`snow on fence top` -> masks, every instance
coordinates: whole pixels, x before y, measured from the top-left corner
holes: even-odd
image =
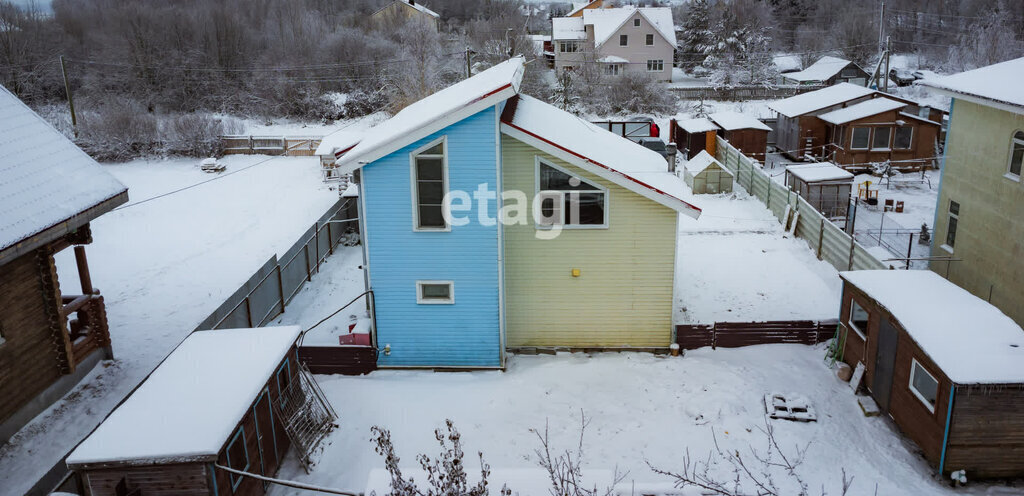
[[[391,118],[367,130],[363,139],[353,148],[337,161],[340,173],[347,173],[417,141],[462,119],[507,99],[518,92],[524,69],[524,57],[517,56],[411,104]]]
[[[695,218],[699,217],[700,209],[682,200],[688,191],[683,182],[675,174],[668,172],[667,160],[660,154],[549,104],[525,95],[521,95],[516,99],[509,101],[502,116],[502,132],[634,192]]]
[[[555,40],[586,40],[586,34],[582,17],[557,17],[552,19],[552,27],[553,33],[552,38]]]
[[[830,79],[851,63],[851,61],[831,56],[824,56],[808,67],[801,71],[790,73],[782,74],[783,78],[801,82],[822,82]]]
[[[315,155],[330,155],[350,149],[359,143],[361,139],[365,136],[365,132],[345,131],[337,131],[323,137],[315,152]]]
[[[712,165],[716,165],[724,172],[730,175],[733,175],[731,171],[724,166],[716,159],[705,150],[703,150],[684,164],[686,170],[695,175],[703,171]]]
[[[716,131],[719,127],[708,118],[700,117],[698,118],[692,118],[678,121],[677,123],[682,129],[688,133],[699,133],[711,131]]]
[[[787,166],[786,169],[789,173],[803,181],[809,183],[828,181],[852,180],[853,174],[831,163],[815,163],[813,164],[806,164]]]
[[[0,213],[0,251],[56,225],[66,222],[93,208],[80,225],[126,201],[127,196],[113,204],[105,202],[126,193],[127,188],[84,152],[6,89],[0,86]],[[94,208],[104,203],[103,208]]]
[[[840,272],[841,277],[865,293],[892,314],[917,344],[942,370],[949,379],[958,384],[1008,384],[1024,382],[1024,330],[994,306],[928,270],[897,271],[887,270]]]
[[[818,116],[820,119],[833,124],[843,124],[871,116],[905,107],[906,103],[882,97],[880,97],[855,104],[845,108],[835,110]]]
[[[925,79],[919,83],[932,88],[953,97],[963,97],[980,99],[984,101],[1005,105],[1015,108],[1018,112],[1024,109],[1024,93],[1020,89],[1020,82],[1024,73],[1024,57],[948,76]]]
[[[298,337],[301,328],[291,326],[199,331],[192,333],[160,364],[135,392],[68,456],[69,467],[98,463],[123,464],[152,464],[197,461],[213,461]]]
[[[799,95],[768,103],[768,107],[787,117],[794,117],[869,95],[876,92],[871,89],[849,83],[840,83],[835,85]]]
[[[710,119],[724,130],[755,129],[767,131],[771,131],[771,128],[759,120],[751,116],[733,111],[726,111],[709,114]]]

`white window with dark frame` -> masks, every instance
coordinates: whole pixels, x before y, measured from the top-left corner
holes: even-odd
[[[1016,131],[1011,141],[1011,153],[1006,176],[1011,179],[1020,181],[1022,173],[1022,165],[1024,165],[1024,131]]]
[[[559,44],[559,51],[562,53],[574,53],[579,51],[579,41],[560,41]]]
[[[417,304],[454,304],[454,285],[453,281],[447,280],[422,280],[416,282]]]
[[[890,150],[890,141],[891,127],[875,127],[873,133],[871,150]]]
[[[628,35],[619,35],[619,46],[628,46]]]
[[[930,412],[934,413],[937,404],[938,390],[938,380],[916,359],[912,359],[909,387],[910,391],[927,407]]]
[[[893,141],[893,149],[904,150],[912,148],[913,132],[913,127],[909,126],[900,126],[895,129]]]
[[[226,453],[228,467],[240,471],[248,471],[250,465],[243,427],[240,425],[238,429],[227,446]],[[235,492],[244,478],[233,473],[229,473],[232,492]]]
[[[950,200],[948,207],[948,219],[945,243],[941,247],[952,253],[955,245],[958,224],[960,204],[957,202]]]
[[[647,72],[659,72],[664,70],[664,61],[661,59],[654,59],[650,60],[647,60]]]
[[[443,214],[444,204],[444,197],[447,192],[447,171],[446,138],[442,137],[411,153],[410,157],[412,174],[413,218],[413,225],[414,231],[446,231],[451,230]]]
[[[645,37],[645,45],[648,46],[653,46],[654,44],[654,35],[652,34],[646,34]]]
[[[536,157],[537,192],[540,198],[541,218],[551,220],[547,223],[541,222],[537,227],[549,227],[556,224],[566,229],[608,228],[608,190],[602,186],[588,182],[562,168]]]
[[[868,149],[869,145],[870,132],[870,128],[866,127],[852,127],[850,148],[856,150],[861,150]]]
[[[851,304],[850,315],[847,324],[861,339],[866,341],[870,314],[856,299],[852,299]]]
[[[633,26],[636,27],[640,27],[641,25],[641,21],[639,17],[633,20]]]

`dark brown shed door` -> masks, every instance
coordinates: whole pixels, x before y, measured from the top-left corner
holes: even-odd
[[[888,414],[898,340],[898,330],[885,318],[881,318],[879,328],[879,337],[876,349],[876,360],[872,388],[872,394],[881,411]]]
[[[253,407],[256,421],[258,446],[260,454],[260,465],[261,473],[266,476],[273,476],[278,468],[278,463],[275,427],[269,390],[265,389]]]

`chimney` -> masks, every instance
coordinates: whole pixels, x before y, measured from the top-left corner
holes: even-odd
[[[666,157],[668,164],[668,171],[672,173],[676,173],[676,158],[678,149],[676,143],[668,143],[666,146]]]

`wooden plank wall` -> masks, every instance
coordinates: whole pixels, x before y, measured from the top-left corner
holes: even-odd
[[[358,346],[333,347],[319,346],[303,346],[298,349],[299,359],[308,366],[311,372],[315,374],[327,374],[360,375],[369,373],[377,369],[377,353],[375,348]]]
[[[966,469],[969,478],[997,478],[1021,477],[1024,473],[1024,385],[995,386],[975,385],[971,386],[958,386],[954,395],[953,417],[945,464],[945,472]]]
[[[812,345],[823,342],[833,337],[838,320],[814,321],[802,321],[731,322],[717,322],[712,325],[676,325],[676,342],[684,349],[694,349],[709,346],[713,348],[721,347],[730,348],[762,344],[787,343]]]
[[[143,496],[208,496],[210,492],[209,485],[210,477],[205,464],[198,463],[138,467],[132,467],[90,470],[86,473],[84,479],[89,491],[90,496],[112,496],[116,494],[116,486],[125,478],[129,491],[141,487]]]
[[[68,348],[63,338],[63,322],[58,306],[60,299],[52,258],[44,248],[24,255],[5,265],[0,270],[0,331],[5,341],[0,347],[0,422],[4,421],[62,376],[68,370],[67,356]]]

